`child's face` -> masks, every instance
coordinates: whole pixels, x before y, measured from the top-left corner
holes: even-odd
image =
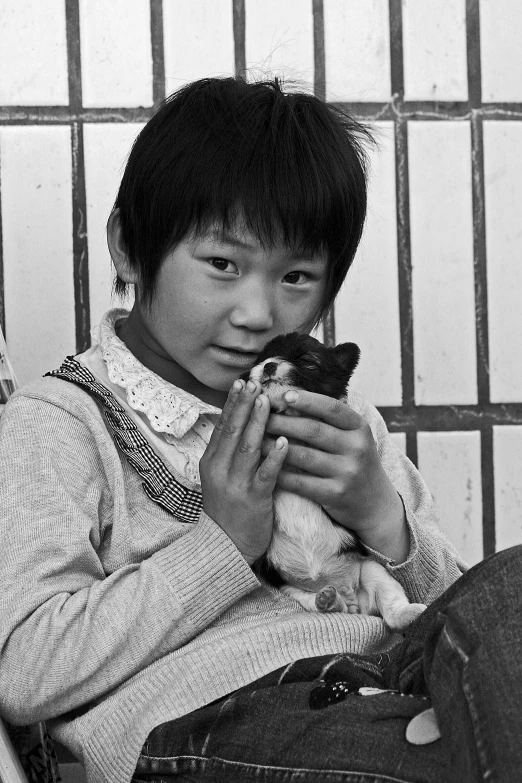
[[[257,355],[266,343],[276,335],[292,331],[308,332],[321,301],[326,281],[327,261],[324,256],[306,257],[297,255],[282,245],[266,250],[249,232],[241,231],[223,236],[216,232],[210,231],[198,238],[184,240],[166,257],[158,273],[156,292],[150,308],[136,305],[125,331],[134,330],[131,341],[123,337],[130,346],[140,343],[138,359],[161,376],[210,403],[221,406],[234,380],[252,366]]]

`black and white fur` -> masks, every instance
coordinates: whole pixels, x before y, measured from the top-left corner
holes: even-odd
[[[382,616],[389,629],[402,631],[426,608],[424,604],[410,604],[402,587],[383,566],[369,557],[354,533],[334,522],[317,502],[277,488],[274,493],[275,520],[272,539],[268,550],[256,565],[258,573],[298,602],[308,611],[358,613]],[[359,360],[360,350],[354,343],[345,343],[330,349],[310,336],[291,333],[277,337],[266,345],[252,370],[242,377],[259,381],[270,400],[272,410],[287,415],[300,415],[287,407],[282,395],[291,388],[303,389],[345,400],[348,382]]]

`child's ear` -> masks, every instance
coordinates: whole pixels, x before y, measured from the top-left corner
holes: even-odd
[[[349,380],[358,363],[360,356],[360,348],[354,343],[349,342],[337,345],[334,350],[337,357],[340,361],[346,373],[347,379]]]
[[[132,267],[129,261],[126,248],[123,241],[119,209],[114,209],[107,222],[107,241],[110,254],[118,276],[124,283],[134,284],[138,282],[138,274]]]

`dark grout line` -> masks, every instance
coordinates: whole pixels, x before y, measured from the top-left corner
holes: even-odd
[[[466,53],[467,59],[468,89],[468,100],[471,107],[478,108],[482,108],[481,65],[480,38],[480,17],[479,0],[466,0],[466,37],[467,49]]]
[[[482,98],[480,36],[480,11],[479,0],[466,0],[466,25],[468,88],[469,100],[472,107],[471,130],[473,234],[477,377],[478,403],[482,408],[490,403],[490,373],[487,268],[485,209],[484,154],[483,116],[480,112]],[[481,451],[482,512],[482,524],[484,555],[494,554],[495,548],[495,526],[494,465],[492,424],[482,432]]]
[[[246,21],[245,0],[232,0],[233,4],[233,30],[234,44],[235,66],[235,72],[236,76],[246,76]]]
[[[399,303],[399,315],[401,342],[401,371],[403,404],[406,409],[410,409],[415,405],[414,368],[414,334],[411,243],[409,192],[408,135],[407,122],[402,120],[395,123],[395,149],[396,205],[398,257]]]
[[[478,399],[479,403],[489,403],[490,395],[488,296],[485,209],[484,156],[483,123],[479,118],[474,117],[471,122],[471,147],[473,234],[474,280],[475,298],[476,342],[477,377]]]
[[[408,412],[415,404],[414,379],[414,363],[412,285],[412,268],[410,226],[408,148],[407,121],[401,114],[400,108],[403,104],[404,92],[402,0],[389,0],[390,40],[390,59],[391,91],[398,111],[393,114],[394,125],[397,238],[400,332],[401,354],[401,376],[403,407]],[[406,432],[406,454],[416,466],[418,461],[418,450],[416,432]]]
[[[493,434],[492,425],[481,432],[481,472],[482,494],[482,519],[483,553],[485,558],[496,551],[496,531],[495,520],[496,516],[495,501],[494,471]]]
[[[480,430],[485,431],[496,425],[522,425],[522,401],[513,403],[493,403],[473,405],[418,405],[409,409],[398,406],[383,406],[379,409],[391,431],[451,431]]]
[[[71,137],[72,159],[72,213],[73,235],[73,268],[76,336],[76,352],[84,352],[90,345],[90,307],[89,284],[87,217],[83,134],[83,125],[79,123],[73,123]]]
[[[418,450],[417,431],[413,431],[411,432],[406,432],[406,453],[411,462],[418,468]]]
[[[314,66],[314,92],[315,96],[324,101],[326,100],[326,72],[325,49],[324,10],[324,5],[323,0],[312,0],[313,26]]]
[[[504,121],[522,121],[522,103],[499,104],[483,104],[473,107],[470,102],[451,103],[412,101],[402,101],[395,95],[391,102],[379,103],[329,102],[334,106],[347,111],[357,119],[365,121],[391,120],[400,121],[469,121],[474,116],[489,120]],[[148,121],[153,111],[151,107],[75,107],[67,106],[19,106],[0,106],[0,124],[67,124],[75,121],[92,122],[135,122]],[[238,63],[244,63],[244,53],[241,39],[236,39],[236,68]],[[240,20],[238,16],[236,28],[241,29]]]
[[[79,120],[69,120],[71,127],[72,194],[73,261],[73,279],[75,310],[75,340],[77,352],[85,350],[90,342],[89,282],[85,179],[83,141],[83,123]],[[66,26],[69,92],[69,112],[71,117],[82,113],[82,87],[79,0],[66,0]]]
[[[390,47],[390,62],[391,92],[392,96],[397,96],[398,101],[403,102],[404,98],[404,75],[403,52],[403,32],[402,9],[402,0],[389,0]]]
[[[151,0],[150,5],[151,27],[151,39],[153,90],[153,102],[155,108],[164,100],[166,92],[165,83],[164,37],[163,24],[163,9],[162,0]]]
[[[488,403],[490,398],[489,377],[489,335],[488,312],[487,269],[485,214],[484,153],[483,128],[482,118],[472,110],[471,123],[471,148],[473,227],[475,305],[476,323],[478,403]],[[468,89],[471,106],[479,106],[481,99],[481,69],[479,0],[467,0],[466,9]]]
[[[7,125],[33,125],[70,124],[74,122],[92,123],[119,123],[146,122],[153,113],[153,107],[138,107],[132,108],[118,107],[96,108],[81,108],[74,110],[67,106],[47,107],[0,107],[0,124]]]
[[[323,0],[312,0],[313,30],[314,68],[314,95],[324,102],[326,99],[326,73],[325,50],[324,11],[324,4]],[[323,321],[323,340],[326,345],[331,347],[336,344],[335,327],[335,307],[332,307],[326,315]]]
[[[66,28],[67,50],[69,97],[69,105],[68,110],[71,115],[82,111],[82,92],[81,59],[80,26],[79,4],[78,0],[66,0],[65,6],[66,12]]]

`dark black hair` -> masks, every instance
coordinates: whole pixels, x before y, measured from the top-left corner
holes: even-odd
[[[114,207],[120,210],[122,236],[131,267],[139,273],[141,298],[150,304],[158,271],[165,255],[187,236],[200,234],[215,225],[227,232],[239,225],[252,233],[265,248],[281,241],[293,250],[310,254],[327,253],[328,262],[327,284],[316,322],[328,311],[353,260],[362,233],[367,205],[367,159],[363,144],[373,140],[369,130],[342,111],[305,92],[284,92],[280,80],[250,83],[241,78],[207,78],[188,84],[166,99],[134,141]],[[115,292],[125,294],[126,284],[117,278]]]

